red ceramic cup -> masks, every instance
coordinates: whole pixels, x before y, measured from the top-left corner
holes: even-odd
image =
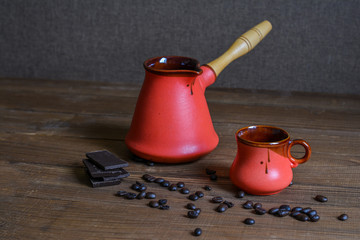
[[[310,158],[311,152],[311,146],[305,141],[300,139],[296,140],[290,140],[289,134],[284,130],[280,128],[269,126],[260,125],[247,127],[240,129],[236,132],[236,137],[238,148],[237,154],[230,169],[230,178],[235,185],[249,194],[258,195],[269,195],[278,193],[285,188],[291,183],[293,176],[292,168],[296,167],[300,164],[305,162]],[[291,147],[298,144],[303,146],[305,150],[305,155],[299,159],[291,156]]]

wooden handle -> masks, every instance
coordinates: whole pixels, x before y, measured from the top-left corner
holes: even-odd
[[[243,55],[251,51],[262,39],[271,31],[272,27],[271,23],[269,21],[265,20],[248,31],[239,37],[225,53],[216,59],[206,65],[210,66],[213,69],[217,77],[225,67],[233,61]]]

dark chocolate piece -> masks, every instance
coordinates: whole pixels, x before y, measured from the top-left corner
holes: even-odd
[[[86,153],[86,155],[89,159],[92,162],[102,169],[105,170],[109,170],[114,169],[123,168],[128,166],[128,162],[125,161],[117,157],[108,151],[104,150],[100,150],[102,151],[97,151]]]
[[[91,177],[96,178],[105,178],[109,177],[124,178],[129,176],[130,175],[127,171],[122,168],[105,171],[99,168],[94,164],[87,159],[83,159],[83,162],[89,173]]]
[[[121,183],[121,179],[120,178],[112,180],[106,181],[101,180],[101,179],[89,177],[91,183],[93,188],[98,187],[111,186],[120,184]]]

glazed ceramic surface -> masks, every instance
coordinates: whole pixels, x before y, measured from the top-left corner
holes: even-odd
[[[146,61],[144,65],[146,72],[144,82],[138,98],[130,129],[125,139],[126,146],[139,157],[157,162],[174,163],[193,161],[215,149],[219,140],[213,126],[204,93],[206,88],[213,83],[223,69],[234,60],[252,50],[267,34],[271,29],[271,24],[265,20],[238,38],[234,43],[223,55],[206,65],[200,67],[199,61],[191,58],[176,56],[167,56],[152,58]]]
[[[259,195],[269,195],[278,193],[285,188],[291,183],[293,176],[292,168],[296,167],[300,164],[305,162],[310,158],[311,152],[311,147],[305,140],[291,140],[287,132],[282,129],[270,126],[262,126],[254,126],[243,128],[237,131],[236,138],[238,147],[237,154],[230,169],[230,177],[232,181],[236,186],[250,194]],[[302,145],[305,150],[305,154],[301,159],[294,158],[291,154],[291,147],[297,144]]]

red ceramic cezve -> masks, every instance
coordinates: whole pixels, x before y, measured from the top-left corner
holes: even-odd
[[[300,139],[296,140],[290,140],[289,134],[282,129],[275,127],[260,125],[258,126],[252,126],[243,128],[237,131],[236,136],[238,148],[237,154],[230,169],[230,178],[235,185],[249,194],[258,195],[269,195],[278,193],[289,185],[293,178],[293,174],[292,169],[305,162],[310,158],[311,152],[311,146],[305,141]],[[305,155],[299,159],[293,157],[290,151],[293,145],[302,145],[305,150]]]
[[[259,43],[271,29],[271,24],[265,20],[238,38],[230,48],[221,56],[208,64],[200,67],[199,61],[191,58],[175,56],[167,56],[152,58],[144,62],[146,73],[144,82],[138,98],[130,129],[125,139],[126,144],[130,151],[139,157],[157,162],[172,163],[178,163],[192,161],[211,152],[217,146],[219,139],[214,129],[204,94],[206,88],[213,83],[222,70],[233,60],[247,53]]]

